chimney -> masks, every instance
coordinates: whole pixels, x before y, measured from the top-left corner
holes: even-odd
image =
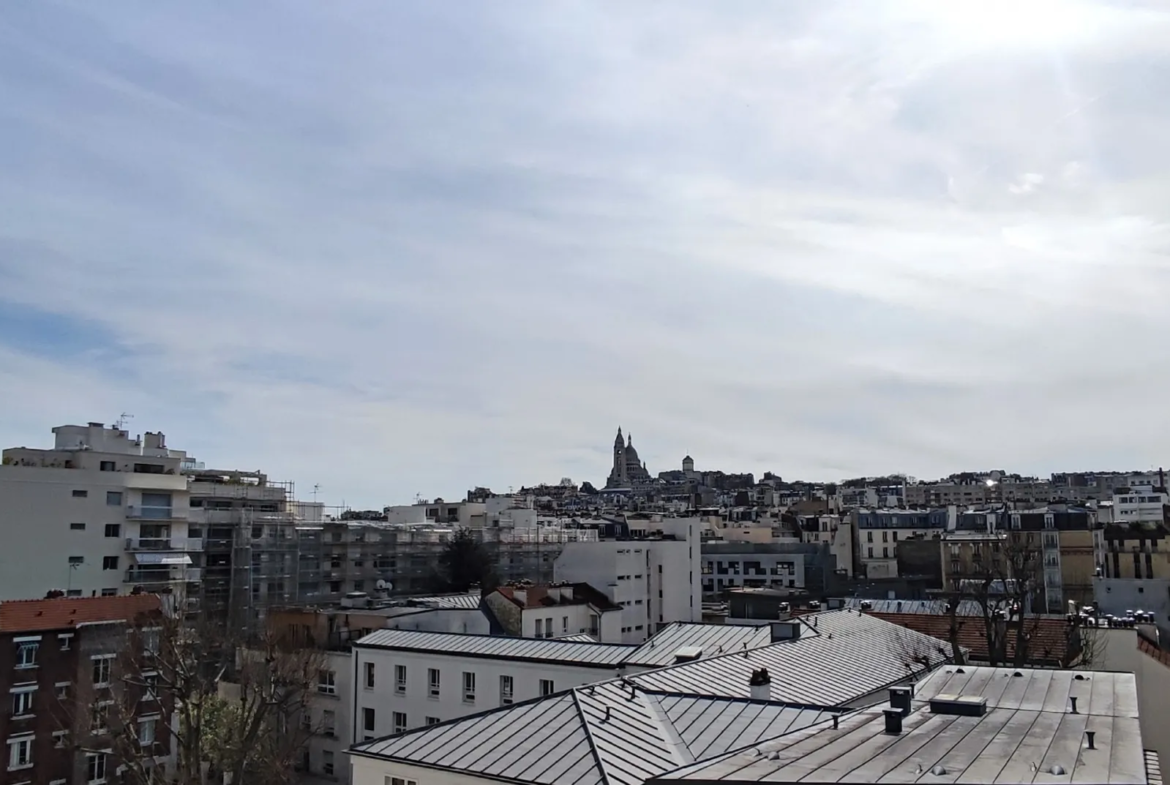
[[[751,697],[752,700],[765,701],[771,701],[771,680],[766,668],[762,668],[752,671],[749,682]]]
[[[899,710],[904,715],[908,715],[911,710],[911,700],[913,693],[912,687],[901,686],[890,688],[889,692],[890,708]]]
[[[770,622],[772,643],[784,640],[792,640],[800,638],[801,626],[801,622],[797,619],[790,619],[790,620]]]
[[[901,734],[902,730],[902,726],[903,716],[900,710],[896,709],[884,709],[885,725],[885,732],[888,734]]]
[[[1096,749],[1095,744],[1095,731],[1086,731],[1087,749]]]
[[[522,606],[527,607],[527,590],[525,589],[518,588],[513,590],[513,595],[516,601]]]

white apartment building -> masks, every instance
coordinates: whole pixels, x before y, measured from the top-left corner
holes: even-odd
[[[623,645],[388,630],[378,630],[354,644],[351,666],[355,675],[353,743],[376,738],[520,702],[613,677],[637,647]]]
[[[1117,524],[1136,523],[1162,523],[1164,519],[1164,505],[1170,503],[1170,496],[1165,492],[1148,485],[1131,487],[1124,493],[1114,493],[1110,503],[1101,503],[1098,508],[1098,518],[1100,522]]]
[[[150,589],[199,579],[198,570],[190,567],[192,550],[201,550],[201,544],[187,539],[188,483],[181,470],[187,454],[166,448],[164,434],[151,432],[133,440],[126,430],[97,423],[82,426],[68,425],[52,428],[56,440],[52,449],[12,448],[4,450],[0,470],[0,535],[5,545],[0,551],[0,599],[43,597],[50,590],[59,589],[74,597],[127,593],[138,584]]]
[[[329,651],[325,653],[324,665],[319,674],[316,690],[301,718],[304,728],[312,733],[298,766],[301,773],[300,781],[304,783],[349,782],[350,766],[345,753],[353,738],[353,680],[352,653],[348,651]]]
[[[650,522],[648,530],[661,531],[660,536],[567,543],[553,564],[555,582],[586,583],[605,593],[611,601],[622,607],[621,641],[628,644],[640,644],[660,629],[673,622],[693,622],[701,620],[701,573],[700,520],[696,518],[665,518]]]

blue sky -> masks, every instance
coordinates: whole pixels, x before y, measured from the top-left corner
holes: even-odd
[[[1160,465],[1170,439],[1169,332],[1170,13],[1159,3],[897,1],[864,3],[332,2],[160,5],[154,2],[13,3],[0,20],[0,444],[46,446],[52,425],[133,415],[132,430],[164,430],[170,444],[215,465],[264,470],[332,503],[371,506],[541,481],[605,479],[615,427],[628,429],[653,472],[675,467],[686,452],[702,467],[822,479],[900,471],[921,477],[992,466],[1027,472]]]

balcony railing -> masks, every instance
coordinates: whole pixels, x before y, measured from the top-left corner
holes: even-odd
[[[127,538],[125,546],[127,551],[203,551],[203,539],[176,537],[160,537],[158,538]]]
[[[153,570],[131,569],[126,571],[124,578],[124,583],[139,584],[152,584],[198,582],[202,580],[202,569],[193,567],[177,567],[171,570]]]
[[[176,510],[172,507],[154,506],[139,506],[129,505],[126,510],[126,517],[130,519],[151,520],[187,520],[189,513],[185,510]]]

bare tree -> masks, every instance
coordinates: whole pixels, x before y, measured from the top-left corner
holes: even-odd
[[[296,647],[268,632],[246,641],[215,621],[179,613],[138,620],[127,632],[121,652],[108,663],[109,674],[95,674],[100,694],[77,697],[86,710],[75,710],[76,750],[92,754],[97,750],[110,750],[111,782],[117,770],[124,785],[204,785],[223,782],[253,785],[280,785],[293,781],[293,767],[313,730],[301,721],[311,691],[315,688],[324,655],[317,651]]]

